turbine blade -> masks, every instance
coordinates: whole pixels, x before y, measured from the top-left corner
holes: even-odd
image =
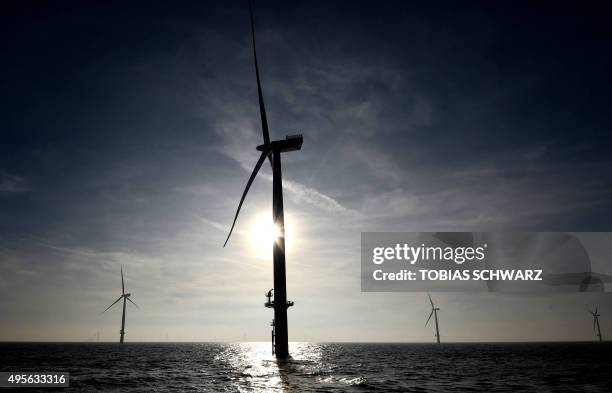
[[[598,306],[596,306],[594,313],[597,314],[598,310]]]
[[[434,308],[434,304],[429,293],[428,294],[429,300],[431,304],[432,308]]]
[[[428,323],[433,315],[434,311],[433,308],[429,316],[425,325],[426,327]]]
[[[121,267],[121,272],[122,288],[122,294],[125,294],[124,285],[124,280],[122,270],[122,264]]]
[[[101,314],[105,313],[108,309],[109,309],[115,304],[120,301],[123,297],[123,295],[121,296],[114,302],[104,310]]]
[[[252,6],[251,1],[249,0],[249,7],[251,26],[252,39],[253,51],[256,74],[258,92],[258,96],[262,129],[264,144],[269,145],[270,141],[267,118],[265,108],[258,63],[256,48],[254,21]],[[270,160],[271,163],[271,157]]]
[[[128,297],[127,296],[127,300],[131,302],[133,304],[139,309],[141,308],[133,301]]]
[[[594,331],[596,327],[596,323],[597,319],[598,318],[594,317],[593,324],[593,329]]]
[[[248,181],[239,203],[234,219],[227,238],[223,246],[224,248],[227,243],[231,235],[233,230],[239,213],[242,205],[250,187],[253,181],[262,165],[265,160],[266,156],[268,156],[269,150],[270,149],[266,149],[262,151],[260,156]]]

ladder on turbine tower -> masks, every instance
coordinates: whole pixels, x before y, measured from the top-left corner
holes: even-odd
[[[270,324],[271,328],[272,326],[271,335],[271,341],[272,353],[274,356],[275,352],[275,322],[273,318]]]

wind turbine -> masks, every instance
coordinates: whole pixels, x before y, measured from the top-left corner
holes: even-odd
[[[121,327],[120,334],[120,343],[123,344],[124,342],[125,325],[126,305],[126,300],[130,302],[139,308],[130,298],[131,294],[129,293],[125,293],[123,273],[122,270],[122,265],[121,268],[121,273],[122,291],[122,295],[114,302],[101,313],[102,314],[108,310],[114,305],[122,299],[123,299],[123,307]]]
[[[252,6],[249,0],[249,6],[253,52],[258,93],[258,97],[263,137],[263,144],[257,146],[257,150],[262,152],[253,170],[242,195],[230,230],[224,245],[226,245],[233,231],[239,212],[250,187],[264,161],[268,159],[272,167],[273,177],[273,222],[278,230],[279,235],[273,244],[274,299],[269,306],[274,309],[275,331],[275,354],[279,357],[288,357],[288,341],[287,308],[294,304],[287,301],[286,285],[284,216],[282,186],[281,153],[300,150],[303,142],[303,135],[292,135],[280,140],[270,141],[268,125],[259,71],[255,41],[255,32]]]
[[[435,320],[436,332],[435,336],[436,336],[438,345],[440,342],[440,338],[438,321],[437,312],[441,309],[435,307],[430,295],[428,293],[429,300],[431,304],[432,309],[430,314],[425,325],[426,327],[433,314]]]
[[[596,305],[595,311],[589,311],[589,312],[593,317],[594,318],[593,323],[593,329],[594,331],[596,327],[597,329],[597,335],[599,338],[600,343],[602,341],[602,337],[600,327],[599,320],[600,314],[598,314],[598,308]]]

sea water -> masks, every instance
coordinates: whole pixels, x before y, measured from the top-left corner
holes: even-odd
[[[458,344],[344,343],[290,343],[291,358],[281,361],[272,356],[269,343],[128,343],[121,345],[114,343],[0,343],[0,371],[31,372],[70,372],[70,387],[58,390],[69,392],[163,392],[174,391],[197,392],[477,392],[551,391],[576,392],[612,392],[612,344],[595,342],[591,343]],[[17,391],[36,391],[28,387]],[[49,392],[50,388],[40,388],[40,392]]]

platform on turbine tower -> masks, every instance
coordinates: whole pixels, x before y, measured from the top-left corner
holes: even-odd
[[[274,308],[275,303],[274,303],[273,299],[272,301],[268,301],[264,303],[264,306],[267,308]],[[287,301],[286,304],[286,308],[288,308],[294,306],[294,302],[292,301]]]

